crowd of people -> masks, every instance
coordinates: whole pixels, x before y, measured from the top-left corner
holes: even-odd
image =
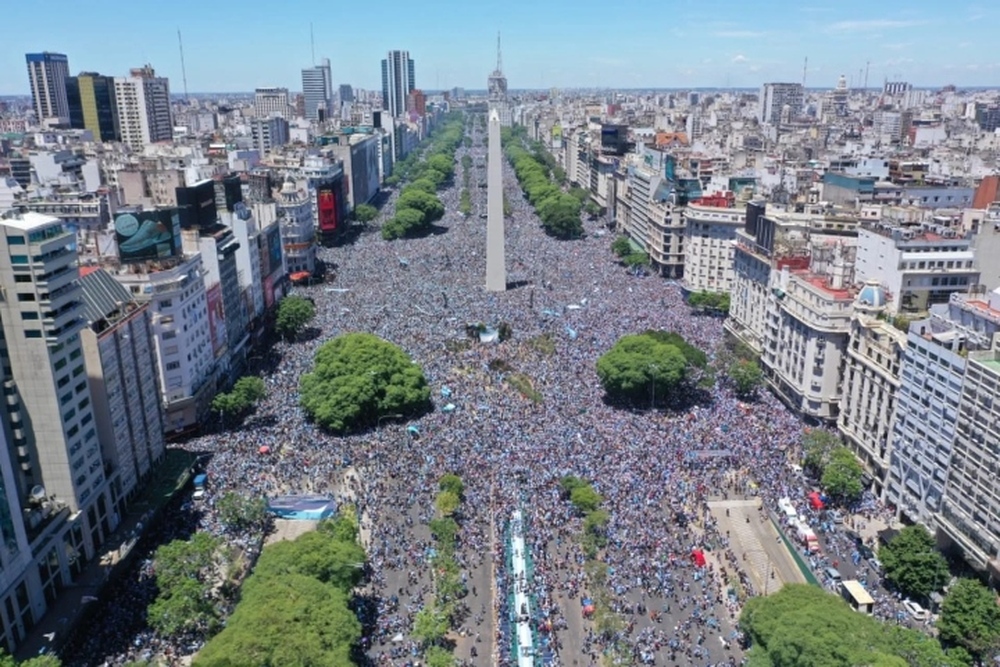
[[[433,500],[441,474],[454,471],[466,483],[460,518],[459,563],[468,582],[482,582],[464,600],[468,611],[456,657],[478,665],[491,664],[493,650],[506,666],[513,658],[502,530],[517,508],[524,510],[535,575],[528,585],[554,636],[555,660],[564,665],[596,664],[610,638],[598,636],[581,614],[581,599],[596,594],[584,573],[579,538],[581,523],[557,483],[566,474],[588,480],[599,493],[608,514],[605,588],[621,624],[611,641],[627,648],[635,662],[711,666],[739,664],[742,659],[734,639],[736,607],[718,568],[696,566],[691,550],[722,542],[705,504],[709,498],[753,491],[770,503],[789,493],[787,470],[796,457],[802,428],[797,419],[766,393],[748,407],[738,401],[721,376],[700,401],[681,411],[628,410],[606,404],[594,362],[622,336],[650,329],[674,331],[713,358],[722,347],[722,320],[690,312],[676,283],[636,275],[616,263],[600,220],[586,220],[586,237],[569,242],[549,239],[505,164],[507,267],[515,288],[502,293],[485,292],[485,276],[485,190],[475,190],[475,212],[467,218],[458,213],[461,175],[440,195],[447,211],[440,230],[423,238],[386,243],[374,229],[347,245],[319,251],[335,275],[334,282],[295,289],[315,300],[318,338],[275,345],[280,362],[266,374],[267,396],[241,427],[202,436],[183,446],[212,454],[207,464],[209,491],[199,526],[224,536],[212,504],[228,489],[259,498],[291,493],[322,493],[358,504],[372,573],[367,590],[377,603],[366,625],[364,647],[378,665],[412,665],[421,659],[410,635],[415,614],[431,599],[432,583],[428,563],[432,543],[425,524],[435,515]],[[298,401],[299,376],[310,371],[316,346],[333,336],[352,331],[372,332],[402,347],[424,369],[436,407],[405,422],[389,418],[370,432],[333,437],[306,420]],[[85,663],[117,665],[148,655],[178,655],[197,646],[166,646],[143,626],[142,613],[153,591],[135,591],[126,580],[127,597],[114,603],[127,622],[108,617],[106,634],[94,633]],[[505,342],[483,343],[466,336],[467,323],[509,324],[513,336]],[[506,380],[515,372],[530,380],[541,399],[529,400]],[[343,469],[356,470],[357,481],[344,489]],[[481,156],[483,132],[477,129],[472,154]],[[726,451],[723,456],[691,456],[701,450]],[[391,198],[382,217],[392,213]]]

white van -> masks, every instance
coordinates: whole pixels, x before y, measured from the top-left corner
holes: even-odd
[[[904,607],[915,620],[920,621],[926,621],[929,617],[929,612],[920,605],[912,600],[907,599],[902,602]]]
[[[791,501],[787,496],[778,500],[778,507],[786,521],[790,524],[796,522],[798,518],[797,513]]]

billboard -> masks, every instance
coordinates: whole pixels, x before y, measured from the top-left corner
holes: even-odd
[[[191,186],[185,187],[177,187],[175,191],[178,206],[181,210],[181,226],[186,229],[193,228],[212,228],[216,223],[217,219],[215,182],[211,180],[206,180]]]
[[[178,257],[182,254],[180,214],[178,210],[172,208],[146,211],[122,212],[115,217],[114,228],[119,258],[122,263],[138,262]]]
[[[271,275],[281,269],[283,265],[282,259],[283,253],[279,226],[275,225],[267,234],[267,239],[268,267]]]
[[[326,185],[317,190],[318,226],[321,233],[326,234],[337,232],[337,200],[335,192],[332,185]]]
[[[265,307],[270,308],[274,303],[274,282],[272,277],[269,276],[264,279],[264,293]]]
[[[222,294],[221,283],[215,283],[206,293],[207,307],[211,339],[214,355],[217,360],[225,352],[227,340]]]

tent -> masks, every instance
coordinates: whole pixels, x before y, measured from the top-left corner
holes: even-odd
[[[810,507],[815,510],[820,510],[824,508],[824,503],[819,493],[820,492],[813,491],[807,495],[809,501]]]
[[[694,549],[691,555],[697,567],[705,567],[707,563],[704,553],[703,549]]]

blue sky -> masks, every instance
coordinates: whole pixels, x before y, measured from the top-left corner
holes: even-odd
[[[917,85],[1000,86],[1000,50],[995,41],[1000,18],[1000,2],[859,1],[658,0],[461,0],[386,0],[356,3],[315,0],[280,2],[164,1],[50,0],[44,3],[9,2],[3,12],[3,47],[0,51],[0,94],[28,93],[24,53],[46,50],[67,53],[72,74],[84,70],[119,76],[147,61],[170,80],[173,92],[183,91],[176,30],[183,32],[189,91],[194,92],[251,91],[255,86],[276,85],[300,89],[300,69],[311,64],[309,26],[313,24],[317,57],[331,58],[334,84],[348,83],[361,88],[380,87],[380,60],[388,49],[407,49],[416,63],[417,86],[428,90],[453,87],[482,88],[495,63],[496,31],[503,31],[504,70],[512,88],[585,87],[747,87],[773,80],[801,80],[804,57],[809,56],[808,86],[833,86],[841,73],[854,83],[870,60],[869,86],[897,77]]]

